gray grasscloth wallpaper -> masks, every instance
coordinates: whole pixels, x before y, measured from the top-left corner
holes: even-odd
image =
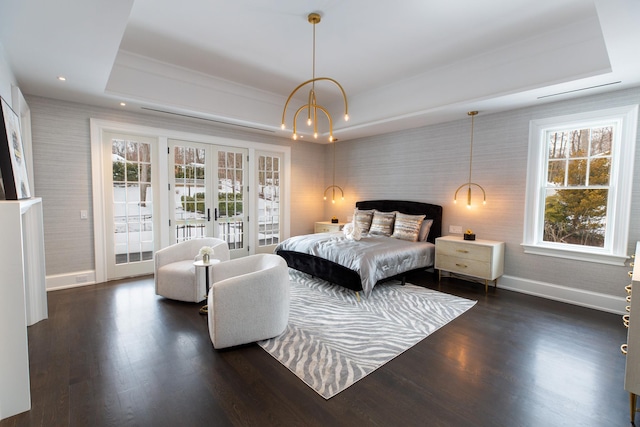
[[[48,276],[94,269],[94,247],[92,213],[91,155],[90,142],[90,118],[100,119],[193,133],[278,145],[290,145],[292,149],[291,198],[292,234],[312,233],[314,221],[322,220],[322,199],[313,196],[322,192],[324,181],[324,163],[322,162],[324,147],[310,142],[298,142],[263,134],[240,131],[230,127],[214,126],[206,122],[194,120],[179,120],[133,113],[37,97],[26,96],[31,111],[32,124],[35,179],[35,195],[43,199],[46,261],[46,271]],[[79,213],[81,209],[89,210],[89,221],[81,220]]]
[[[452,201],[454,190],[468,178],[470,120],[466,115],[457,121],[355,140],[338,142],[336,146],[336,184],[344,187],[346,199],[333,204],[322,201],[322,191],[331,183],[334,147],[306,142],[296,142],[267,135],[245,132],[197,121],[169,119],[36,97],[26,97],[32,112],[35,181],[36,195],[43,198],[45,217],[45,240],[48,276],[93,269],[93,226],[91,221],[81,221],[78,214],[81,209],[91,210],[92,201],[91,188],[89,119],[94,118],[279,145],[292,146],[291,235],[313,232],[313,221],[325,220],[336,214],[343,222],[350,216],[356,200],[391,198],[423,201],[444,205],[444,234],[451,224],[473,229],[478,237],[506,242],[505,275],[623,297],[623,286],[627,281],[626,268],[524,254],[520,245],[522,241],[529,121],[546,117],[640,103],[640,88],[491,114],[482,112],[475,118],[473,179],[487,190],[488,206],[469,211],[463,206],[455,206]],[[640,238],[640,188],[639,183],[640,147],[636,153],[633,195],[629,253]]]
[[[443,205],[443,234],[448,234],[449,225],[460,225],[464,229],[470,228],[481,238],[506,242],[505,274],[516,277],[618,296],[624,296],[623,286],[628,283],[627,268],[526,254],[522,250],[523,225],[529,127],[530,120],[640,103],[640,87],[627,90],[492,114],[480,112],[475,120],[473,164],[473,181],[482,185],[487,192],[488,205],[469,211],[462,205],[453,205],[453,196],[457,187],[467,181],[469,164],[470,130],[471,120],[466,114],[458,121],[338,143],[336,147],[336,184],[345,188],[346,200],[335,205],[325,204],[325,218],[335,215],[345,221],[351,213],[356,200],[381,199],[408,199]],[[640,236],[640,143],[636,155],[633,180],[634,184],[628,253],[632,253]],[[326,177],[331,179],[332,157],[330,149],[326,148]]]

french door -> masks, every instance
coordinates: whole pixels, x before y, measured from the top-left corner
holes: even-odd
[[[171,243],[207,236],[217,237],[228,242],[232,258],[247,255],[249,248],[247,242],[247,225],[249,208],[247,162],[247,149],[169,139],[168,143],[169,163],[169,199]]]
[[[105,229],[107,278],[112,279],[153,273],[153,253],[157,236],[154,220],[156,209],[154,202],[155,180],[152,159],[156,158],[157,138],[105,132],[103,139],[110,145],[111,156],[105,159],[104,169],[109,172],[104,181],[105,207]]]
[[[291,151],[289,147],[207,136],[100,120],[90,119],[91,143],[95,268],[96,282],[153,273],[154,251],[176,242],[202,236],[216,236],[228,242],[233,257],[271,251],[290,231],[288,222],[290,185]]]
[[[258,219],[255,223],[257,230],[255,230],[257,239],[256,253],[273,253],[275,247],[281,240],[282,231],[281,224],[281,189],[283,174],[283,157],[282,153],[256,151],[257,160],[255,165],[256,169],[257,187]]]

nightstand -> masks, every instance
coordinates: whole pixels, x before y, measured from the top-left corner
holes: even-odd
[[[341,231],[346,223],[332,223],[329,221],[322,221],[320,222],[315,222],[314,229],[314,233],[333,232]]]
[[[451,273],[484,280],[485,286],[485,293],[488,289],[488,281],[494,281],[494,287],[497,287],[497,279],[504,273],[504,242],[485,240],[466,240],[458,236],[444,236],[436,239],[435,262],[435,269],[439,270],[439,280],[443,271]]]

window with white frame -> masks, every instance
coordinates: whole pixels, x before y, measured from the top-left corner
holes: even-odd
[[[530,253],[618,265],[624,265],[626,258],[631,199],[631,191],[638,111],[638,105],[531,121],[530,126],[529,149],[525,211],[524,247],[525,253]]]

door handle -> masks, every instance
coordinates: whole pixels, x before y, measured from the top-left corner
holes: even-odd
[[[207,221],[210,221],[211,219],[210,212],[210,208],[208,208],[207,211]]]
[[[218,217],[218,208],[214,208],[214,220],[217,221]]]

